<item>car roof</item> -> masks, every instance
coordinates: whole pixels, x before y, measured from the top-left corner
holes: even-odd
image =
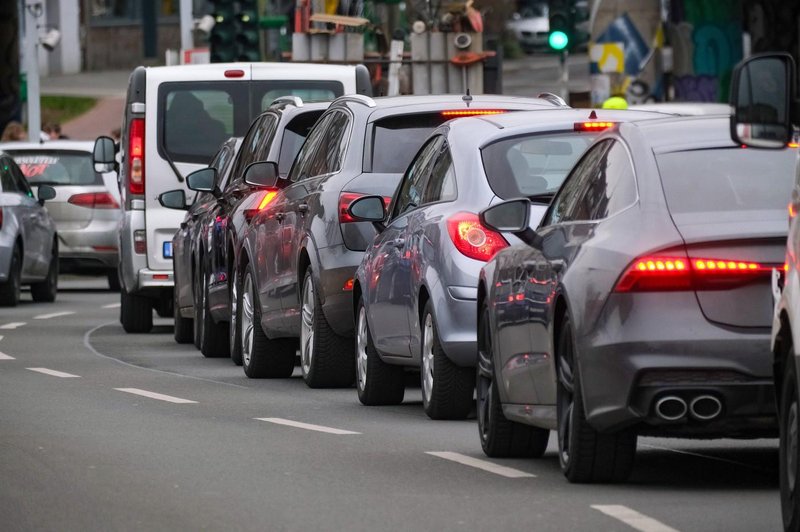
[[[630,105],[628,109],[635,110],[655,111],[685,116],[714,115],[731,115],[732,109],[728,104],[707,102],[655,102],[653,103]]]
[[[708,149],[737,146],[730,136],[730,118],[726,116],[690,116],[686,117],[673,117],[655,120],[628,123],[620,126],[620,133],[624,136],[636,131],[643,135],[647,143],[655,153],[664,153],[702,149]]]
[[[41,142],[28,142],[24,141],[6,142],[0,143],[0,150],[5,152],[22,150],[29,151],[70,150],[75,151],[81,151],[91,153],[93,152],[94,142],[90,141],[64,140],[52,140]]]

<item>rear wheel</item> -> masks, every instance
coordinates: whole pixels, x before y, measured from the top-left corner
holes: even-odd
[[[146,333],[151,331],[153,326],[152,303],[148,298],[129,293],[123,290],[120,294],[121,300],[121,306],[120,313],[122,326],[127,333]]]
[[[59,267],[58,260],[58,243],[55,239],[52,245],[50,261],[46,278],[40,282],[31,284],[31,293],[33,301],[38,302],[51,302],[55,301],[57,295],[58,279],[58,271]]]
[[[19,303],[20,295],[22,260],[22,251],[19,245],[16,245],[13,250],[9,269],[8,277],[6,281],[0,284],[0,306],[13,307]]]
[[[431,419],[463,419],[468,416],[473,406],[473,392],[475,388],[475,373],[473,369],[457,366],[447,357],[440,343],[433,313],[431,301],[427,301],[423,312],[422,321],[421,356],[422,360],[421,377],[421,382],[424,410]]]
[[[635,458],[637,437],[635,432],[627,430],[614,433],[599,433],[588,424],[585,416],[579,372],[576,362],[572,329],[569,318],[565,317],[559,337],[557,353],[557,413],[559,457],[562,470],[569,481],[576,483],[601,482],[618,482],[625,481],[632,471]]]
[[[798,399],[797,373],[793,347],[787,351],[780,401],[780,439],[779,462],[781,501],[784,530],[800,530],[800,490],[798,484],[800,477],[800,405]]]
[[[241,333],[239,325],[241,304],[240,297],[241,288],[239,285],[239,275],[235,270],[229,279],[230,287],[230,295],[229,299],[230,309],[230,320],[228,328],[229,333],[230,355],[233,362],[237,365],[242,366],[242,352]]]
[[[294,339],[285,338],[270,340],[266,337],[261,325],[261,310],[252,269],[248,266],[243,280],[240,310],[240,324],[242,344],[242,363],[245,374],[250,378],[286,378],[291,376],[293,372],[296,354],[296,343]]]
[[[484,306],[479,325],[479,342],[477,376],[477,411],[479,434],[483,451],[487,456],[496,458],[519,457],[540,458],[546,450],[550,434],[549,430],[531,426],[509,420],[504,416],[498,390],[497,378],[494,368],[492,354],[492,338],[488,313],[488,308]]]
[[[359,299],[357,314],[356,333],[356,378],[358,396],[361,403],[368,406],[387,405],[394,405],[402,403],[405,389],[405,370],[400,366],[388,364],[382,361],[373,343],[367,320],[363,299]]]
[[[355,379],[355,368],[352,354],[354,348],[352,340],[338,335],[333,331],[323,313],[310,267],[306,272],[302,285],[301,330],[300,349],[302,374],[307,385],[312,388],[333,387],[350,387]]]
[[[199,305],[200,309],[200,319],[202,325],[200,331],[200,351],[206,357],[218,357],[229,356],[228,341],[228,331],[226,323],[215,323],[209,309],[208,294],[209,287],[208,276],[205,272],[201,270],[201,289]]]
[[[193,338],[193,318],[184,318],[181,314],[177,296],[178,292],[178,289],[176,285],[174,292],[173,310],[174,330],[174,338],[177,343],[182,344],[192,343]]]

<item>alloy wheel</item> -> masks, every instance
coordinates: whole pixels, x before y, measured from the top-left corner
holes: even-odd
[[[238,288],[237,283],[238,279],[238,275],[234,272],[230,280],[231,286],[230,302],[231,310],[229,329],[230,333],[230,344],[231,352],[233,352],[235,348],[235,341],[238,324],[237,320],[238,300]]]
[[[303,374],[307,375],[311,372],[314,344],[314,320],[316,300],[311,276],[308,276],[303,287],[303,295],[301,317],[301,337],[300,341],[301,363]]]
[[[572,353],[571,338],[568,338],[558,361],[558,370],[557,411],[558,427],[559,449],[562,464],[568,464],[570,461],[570,441],[573,411],[574,411],[574,375],[572,367]]]
[[[362,305],[359,310],[357,329],[356,357],[357,383],[359,390],[363,391],[366,387],[367,375],[367,349],[368,335],[367,322],[365,309]]]
[[[431,313],[425,316],[425,322],[423,328],[423,341],[422,364],[422,385],[425,402],[430,402],[433,390],[434,368],[434,361],[433,344],[434,340],[433,321]]]
[[[254,330],[254,289],[252,280],[252,276],[248,273],[245,277],[242,295],[241,335],[243,364],[249,367],[252,357]]]

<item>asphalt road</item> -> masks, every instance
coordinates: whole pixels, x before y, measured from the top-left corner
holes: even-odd
[[[747,531],[780,529],[780,512],[777,479],[777,444],[775,440],[705,442],[641,438],[634,476],[626,485],[570,486],[559,470],[554,437],[543,460],[489,460],[481,452],[475,421],[433,422],[423,414],[419,387],[409,390],[401,407],[366,408],[359,404],[354,390],[309,390],[298,375],[286,380],[248,380],[228,359],[205,359],[192,347],[173,343],[171,320],[157,319],[153,334],[126,336],[118,322],[118,295],[103,290],[104,280],[64,280],[55,304],[34,304],[26,293],[19,308],[0,310],[0,526],[1,530],[270,530],[537,530]]]

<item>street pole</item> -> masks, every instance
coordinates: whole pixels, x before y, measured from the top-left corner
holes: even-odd
[[[180,23],[181,45],[182,51],[194,48],[192,30],[193,32],[193,25],[192,0],[180,0],[179,8],[180,14]]]
[[[566,49],[561,51],[560,57],[561,73],[561,77],[560,81],[561,87],[561,96],[563,100],[569,103],[569,85],[568,52]]]
[[[38,55],[38,37],[37,18],[42,15],[42,3],[38,0],[25,0],[24,7],[25,32],[24,39],[24,55],[27,83],[28,137],[30,142],[40,142],[41,127],[40,89]]]

